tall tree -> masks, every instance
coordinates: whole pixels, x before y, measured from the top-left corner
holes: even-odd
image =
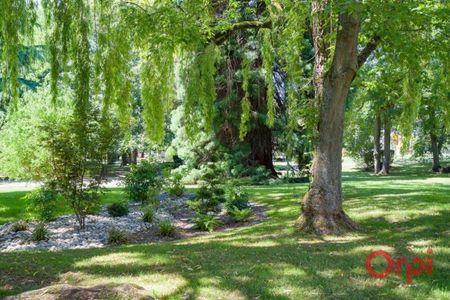
[[[342,208],[342,184],[341,177],[342,167],[341,163],[342,157],[343,126],[345,101],[351,84],[361,66],[365,63],[373,51],[377,49],[382,41],[384,45],[382,50],[395,50],[402,58],[422,50],[413,46],[403,49],[397,47],[401,43],[405,43],[407,39],[413,39],[421,45],[425,40],[423,35],[408,35],[405,31],[414,30],[415,26],[433,27],[432,11],[427,11],[426,5],[420,5],[420,10],[424,10],[430,13],[430,19],[425,18],[421,11],[418,17],[416,25],[412,22],[416,4],[411,2],[399,4],[395,7],[384,3],[379,6],[372,2],[364,4],[357,2],[340,6],[336,13],[337,25],[332,24],[334,1],[311,1],[311,7],[313,40],[316,54],[315,58],[314,77],[315,99],[318,104],[319,112],[319,121],[317,127],[317,137],[313,167],[313,180],[308,191],[303,200],[302,213],[297,222],[301,229],[324,234],[337,233],[347,230],[355,229],[356,225],[345,213]],[[363,47],[359,47],[359,40],[366,36],[367,44]],[[335,38],[329,38],[329,31],[335,34]],[[374,12],[378,7],[380,15]],[[405,58],[405,63],[411,59]],[[369,22],[367,15],[371,15]],[[383,26],[380,21],[386,22]],[[330,47],[335,52],[330,52]],[[404,52],[405,49],[412,53]]]
[[[290,63],[286,67],[290,117],[294,124],[314,124],[315,153],[310,190],[304,198],[302,213],[297,224],[302,229],[319,233],[336,233],[357,227],[342,210],[341,160],[345,101],[352,82],[361,67],[378,47],[382,53],[390,53],[393,60],[402,62],[410,69],[417,69],[417,55],[423,57],[433,53],[430,49],[437,47],[448,49],[448,7],[442,2],[403,1],[399,2],[314,0],[308,1],[276,0],[259,1],[253,18],[242,21],[238,16],[242,11],[242,0],[228,0],[224,14],[216,14],[214,7],[223,1],[200,0],[180,1],[167,0],[155,1],[131,1],[43,0],[52,32],[50,42],[52,69],[52,89],[56,100],[58,85],[61,81],[60,71],[65,71],[70,64],[73,68],[77,110],[82,121],[91,93],[99,95],[107,108],[114,104],[125,113],[130,107],[130,61],[139,57],[144,120],[149,137],[156,141],[163,141],[165,113],[171,110],[176,76],[174,65],[181,64],[183,69],[185,120],[191,126],[190,133],[198,131],[199,120],[203,119],[206,131],[210,131],[216,97],[215,82],[217,45],[229,38],[232,32],[245,29],[261,31],[262,55],[267,88],[267,124],[270,128],[274,124],[273,85],[272,70],[275,59],[274,43],[285,45],[278,54]],[[314,102],[300,96],[305,83],[301,71],[300,53],[303,47],[303,35],[310,26],[315,54],[313,81]],[[8,46],[15,44],[14,35],[7,31],[5,40]],[[8,21],[15,11],[7,6]],[[6,66],[9,71],[16,63],[7,61]],[[409,76],[409,85],[414,85],[413,76]],[[434,32],[433,38],[423,33]],[[303,109],[300,104],[313,104]],[[444,37],[438,42],[436,36]],[[91,74],[96,75],[91,83]],[[95,60],[90,56],[95,52]]]

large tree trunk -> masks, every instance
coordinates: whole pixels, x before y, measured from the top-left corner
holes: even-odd
[[[264,124],[259,124],[258,126],[250,131],[247,136],[247,140],[248,140],[251,148],[251,152],[249,156],[249,160],[257,163],[257,165],[265,166],[268,171],[274,176],[277,177],[277,173],[274,167],[273,162],[273,148],[272,133],[271,129]]]
[[[380,112],[377,112],[375,117],[374,136],[374,174],[378,174],[378,173],[381,169],[381,145],[380,141],[381,135],[381,119]]]
[[[385,116],[384,127],[384,154],[382,170],[379,173],[379,175],[388,175],[390,171],[391,151],[391,123],[388,115]]]
[[[264,166],[274,178],[278,176],[273,163],[273,138],[272,131],[257,115],[267,115],[267,90],[264,82],[260,81],[257,85],[263,87],[257,96],[252,93],[249,98],[251,105],[250,122],[249,126],[250,128],[245,140],[250,147],[251,152],[244,163],[249,167]],[[241,84],[236,84],[236,90],[237,98],[231,107],[227,107],[223,113],[222,118],[226,120],[217,134],[217,136],[222,143],[231,149],[241,142],[239,139],[239,129],[234,125],[232,120],[227,119],[229,114],[227,110],[238,110],[244,97],[244,92]],[[234,72],[242,66],[242,59],[232,52],[228,54],[231,58],[227,67],[222,69],[221,72]],[[221,86],[217,92],[219,100],[229,97],[230,92],[226,86]],[[252,67],[259,68],[262,66],[262,61],[259,57]],[[239,38],[241,43],[245,43],[245,36]],[[231,77],[235,75],[234,74],[224,74]]]
[[[439,172],[440,167],[440,152],[438,140],[437,136],[435,134],[431,133],[431,143],[433,160],[432,165],[432,171],[435,172]]]
[[[324,13],[327,8],[327,1],[312,1],[313,27],[313,38],[316,55],[314,73],[315,97],[319,104],[320,109],[312,172],[313,178],[308,193],[303,197],[302,212],[297,222],[301,230],[323,234],[338,234],[348,230],[353,230],[357,228],[356,224],[346,215],[342,208],[342,189],[341,184],[344,111],[346,98],[352,81],[358,69],[358,55],[357,50],[360,22],[357,16],[342,12],[339,17],[340,28],[337,34],[335,50],[333,60],[329,71],[325,73],[327,57],[327,47],[324,42]]]

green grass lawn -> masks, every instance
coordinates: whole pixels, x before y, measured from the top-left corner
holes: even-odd
[[[235,229],[190,239],[143,245],[134,245],[88,250],[70,250],[58,252],[21,252],[0,254],[0,296],[63,282],[85,286],[90,286],[102,283],[135,283],[145,288],[148,294],[158,298],[173,299],[317,299],[450,299],[448,288],[450,281],[449,215],[450,207],[450,176],[426,173],[424,167],[413,166],[393,170],[394,175],[387,177],[375,177],[362,172],[344,172],[345,211],[362,226],[359,232],[337,237],[316,237],[296,232],[293,226],[299,211],[298,201],[307,188],[307,184],[284,184],[269,186],[247,187],[253,200],[265,204],[269,210],[270,220],[252,227]],[[393,257],[407,256],[409,260],[415,255],[424,258],[427,247],[433,247],[433,274],[415,277],[412,285],[407,286],[404,271],[400,277],[393,273],[385,279],[375,279],[367,275],[365,268],[365,258],[371,251],[383,249],[390,252]],[[2,193],[1,197],[1,221],[21,216],[20,208],[22,204],[10,204],[23,194]],[[111,190],[106,199],[121,197],[121,190]],[[375,266],[380,271],[385,268],[382,262],[374,261]]]
[[[0,224],[20,220],[34,219],[35,217],[27,208],[29,203],[25,196],[30,192],[28,191],[20,191],[13,190],[9,191],[0,191]],[[122,200],[124,199],[124,192],[122,188],[118,188],[111,189],[105,190],[101,197],[104,204]],[[71,208],[63,203],[61,203],[57,210],[57,215],[71,214]]]

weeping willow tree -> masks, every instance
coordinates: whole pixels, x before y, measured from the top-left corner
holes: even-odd
[[[2,89],[2,95],[0,99],[0,109],[5,110],[10,104],[14,110],[16,107],[19,94],[19,83],[18,79],[20,71],[19,68],[19,51],[22,44],[32,39],[33,35],[33,28],[36,21],[35,4],[33,1],[19,0],[5,0],[0,2],[0,61]]]
[[[286,63],[290,127],[309,126],[314,134],[315,154],[310,188],[304,199],[298,225],[301,229],[321,233],[338,233],[344,230],[356,228],[356,224],[342,210],[341,164],[344,113],[345,101],[350,87],[359,70],[377,49],[381,52],[396,52],[402,61],[427,55],[427,50],[438,45],[425,35],[416,32],[448,32],[448,8],[444,2],[432,2],[404,1],[400,2],[311,0],[307,1],[275,0],[256,1],[255,18],[242,20],[239,16],[247,10],[245,1],[177,0],[130,1],[110,0],[43,0],[49,31],[49,44],[51,52],[51,78],[54,103],[58,103],[58,85],[65,84],[72,86],[75,92],[77,109],[81,121],[88,112],[93,95],[103,103],[105,112],[114,107],[126,116],[130,106],[130,64],[137,61],[140,69],[141,92],[147,134],[153,141],[161,141],[164,136],[164,116],[171,109],[176,88],[184,90],[184,114],[191,133],[201,130],[210,130],[215,96],[214,79],[217,48],[236,31],[253,29],[260,32],[267,89],[267,125],[272,126],[274,121],[272,69],[276,56]],[[303,78],[300,57],[305,32],[311,32],[315,52],[313,76],[310,80]],[[9,51],[7,57],[12,58],[17,40],[17,31],[4,29],[2,33],[2,46]],[[3,60],[3,68],[8,74],[7,84],[13,87],[17,63],[13,60]],[[33,2],[22,0],[23,7],[7,6],[2,11],[11,20],[17,10],[28,17],[26,4]],[[245,136],[249,110],[244,105],[240,135]],[[182,68],[181,86],[177,86],[174,67],[177,63]],[[313,97],[305,97],[305,86],[313,86]],[[21,2],[11,0],[1,4]],[[438,47],[446,47],[448,43],[441,43]]]

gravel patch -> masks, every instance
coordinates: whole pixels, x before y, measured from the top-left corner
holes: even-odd
[[[79,231],[75,215],[68,215],[62,216],[46,224],[46,228],[49,234],[47,240],[35,242],[31,240],[31,235],[38,222],[32,221],[28,223],[28,230],[16,232],[15,233],[10,230],[13,223],[8,223],[0,226],[0,252],[8,252],[20,250],[46,250],[55,251],[65,249],[77,249],[98,248],[107,246],[107,233],[110,228],[114,227],[125,232],[130,235],[138,232],[147,231],[153,227],[161,220],[165,219],[174,220],[174,215],[181,209],[186,209],[187,206],[186,201],[195,195],[191,193],[185,193],[180,197],[172,199],[165,193],[160,193],[160,200],[161,204],[155,214],[155,220],[152,224],[142,222],[142,207],[141,203],[129,202],[129,215],[121,217],[113,217],[109,216],[106,206],[102,207],[99,215],[90,215],[86,217],[86,228]]]

